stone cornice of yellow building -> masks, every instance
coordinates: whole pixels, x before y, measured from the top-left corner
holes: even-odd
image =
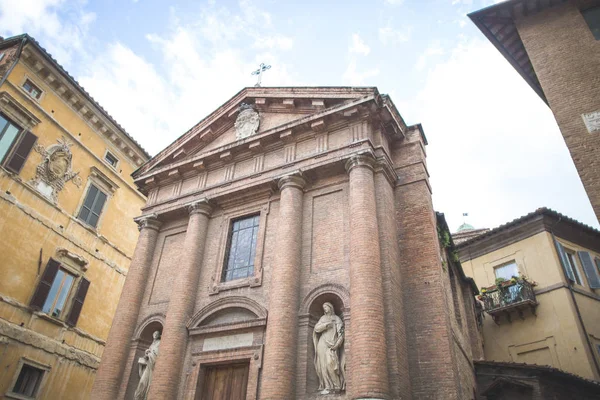
[[[26,205],[21,203],[11,194],[0,192],[0,199],[8,202],[15,206],[23,212],[43,225],[66,239],[75,246],[79,248],[92,257],[106,264],[120,274],[126,276],[126,271],[120,268],[115,262],[104,257],[95,252],[90,251],[84,244],[78,241],[75,237],[68,235],[54,223],[40,214],[34,209]],[[50,201],[36,190],[16,176],[0,167],[0,177],[7,176],[22,186],[62,214],[68,217],[70,221],[83,227],[90,233],[115,250],[129,261],[132,257],[128,255],[116,245],[111,242],[104,236],[80,222],[74,217]]]
[[[97,369],[100,362],[100,357],[72,346],[67,345],[55,340],[51,339],[44,335],[29,329],[24,328],[7,321],[0,319],[0,335],[10,339],[7,341],[15,340],[42,350],[50,354],[58,354],[89,368]],[[68,328],[68,330],[72,330],[104,346],[104,342],[76,328]],[[0,300],[19,308],[27,307],[12,300],[0,296]]]
[[[61,99],[90,125],[94,131],[101,131],[101,136],[105,136],[122,149],[135,166],[141,166],[149,157],[145,150],[130,136],[123,129],[79,84],[73,77],[68,74],[56,60],[31,37],[24,35],[27,39],[27,43],[23,49],[21,55],[22,64],[26,66],[33,73],[43,79],[44,83]],[[53,82],[58,82],[57,91],[51,86]],[[41,74],[44,69],[47,73],[45,77]],[[77,103],[81,105],[78,109],[74,107]],[[34,69],[29,68],[30,64]],[[9,41],[14,38],[4,40]],[[93,126],[95,123],[98,127]]]
[[[36,109],[41,112],[63,132],[66,134],[76,143],[97,161],[98,165],[104,165],[102,159],[95,154],[86,146],[80,142],[79,138],[68,130],[63,126],[39,104],[26,95],[21,88],[18,87],[8,80],[6,80],[4,84],[6,84],[20,94],[21,99],[26,101],[31,105],[35,106]],[[106,168],[107,171],[110,171],[110,174],[120,181],[145,202],[146,198],[131,184],[113,170]]]

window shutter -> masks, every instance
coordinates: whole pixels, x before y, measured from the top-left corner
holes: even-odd
[[[60,263],[55,260],[51,258],[48,262],[46,267],[30,303],[30,306],[35,309],[40,310],[42,309],[47,297],[54,280],[59,269]]]
[[[570,264],[566,257],[566,255],[563,247],[559,242],[555,240],[555,245],[557,249],[559,256],[560,261],[564,270],[565,270],[568,279],[574,282],[576,281],[574,274],[574,273],[570,267]]]
[[[583,266],[584,271],[588,279],[589,284],[592,289],[600,288],[600,277],[597,272],[592,259],[589,253],[585,251],[578,251],[578,254]]]
[[[80,282],[76,293],[74,299],[72,307],[68,316],[66,320],[66,323],[71,326],[75,326],[77,322],[81,312],[85,298],[87,294],[90,282],[83,277]]]
[[[29,131],[25,131],[12,154],[8,159],[5,165],[7,169],[17,174],[20,172],[27,158],[37,139],[37,136],[33,134]]]

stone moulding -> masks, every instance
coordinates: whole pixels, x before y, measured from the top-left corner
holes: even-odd
[[[56,251],[57,256],[61,257],[66,258],[72,261],[77,265],[82,268],[83,271],[86,271],[88,267],[89,261],[87,260],[83,257],[71,252],[65,248],[59,247]]]
[[[68,181],[72,181],[78,188],[81,187],[82,181],[79,172],[72,171],[72,154],[70,147],[74,144],[64,137],[57,140],[58,144],[51,145],[45,148],[39,143],[34,146],[35,151],[42,155],[42,162],[37,166],[35,178],[29,183],[41,193],[55,203],[57,202],[58,193],[62,190]]]
[[[219,299],[211,303],[204,307],[193,316],[185,326],[190,330],[199,327],[205,320],[219,311],[231,308],[243,308],[256,315],[256,319],[250,321],[264,320],[266,325],[267,312],[266,308],[261,305],[257,302],[248,298],[240,296],[232,296]]]

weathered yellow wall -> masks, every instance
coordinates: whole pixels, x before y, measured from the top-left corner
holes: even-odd
[[[575,309],[566,282],[551,236],[548,232],[543,232],[474,259],[461,262],[466,274],[474,278],[478,287],[488,287],[495,283],[494,267],[498,266],[513,260],[517,262],[519,271],[538,283],[535,288],[538,305],[536,311],[537,317],[528,311],[524,312],[524,319],[519,318],[518,313],[513,313],[511,323],[503,316],[497,325],[490,316],[486,315],[483,328],[484,336],[484,351],[486,360],[508,361],[543,364],[548,364],[587,378],[597,378],[588,347],[578,322]],[[600,322],[600,301],[577,294],[577,300],[588,331],[597,335]],[[559,239],[562,243],[575,250],[585,250],[580,247]],[[585,287],[575,286],[581,290],[589,293],[593,292],[585,280]],[[580,275],[585,276],[580,263]]]
[[[20,61],[0,89],[8,93],[41,121],[31,130],[38,138],[37,143],[46,148],[64,136],[75,144],[71,148],[73,155],[72,168],[83,180],[80,188],[72,182],[67,182],[54,204],[26,183],[35,177],[36,169],[43,157],[33,149],[18,177],[0,167],[0,247],[1,260],[0,269],[0,390],[0,397],[10,390],[21,358],[25,357],[50,367],[37,398],[58,399],[88,399],[95,374],[111,324],[139,232],[132,218],[138,215],[145,200],[134,188],[130,174],[137,167],[109,141],[89,125],[26,65]],[[89,261],[84,277],[91,282],[76,328],[69,327],[62,321],[31,310],[28,306],[49,258],[56,258],[56,249],[65,248]],[[93,229],[78,221],[76,217],[86,192],[91,165],[97,167],[119,188],[108,198],[97,229]],[[32,100],[21,88],[26,76],[45,92],[39,101]],[[107,149],[120,159],[116,171],[102,160]],[[65,309],[69,311],[70,298]]]

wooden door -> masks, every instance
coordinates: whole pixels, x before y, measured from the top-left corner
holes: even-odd
[[[226,365],[210,367],[206,368],[204,375],[201,400],[246,400],[246,395],[249,367],[249,363],[242,364]]]

